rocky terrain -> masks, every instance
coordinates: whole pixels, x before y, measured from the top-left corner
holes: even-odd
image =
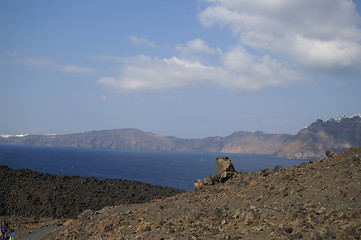
[[[244,131],[236,132],[226,137],[211,137],[200,139],[185,139],[167,136],[162,136],[149,132],[144,132],[137,129],[117,129],[115,130],[105,130],[61,135],[0,135],[0,144],[14,144],[25,145],[48,146],[80,147],[85,148],[102,148],[132,150],[155,150],[178,151],[216,152],[240,153],[251,154],[271,154],[278,150],[286,141],[290,139],[292,135],[286,134],[268,134],[261,132],[246,132]]]
[[[110,206],[97,211],[87,210],[52,233],[41,239],[361,239],[361,148],[355,148],[338,154],[328,153],[330,157],[305,163],[287,168],[264,169],[256,173],[250,173],[231,171],[233,167],[227,167],[228,171],[233,173],[221,181],[217,181],[210,185],[198,186],[196,190],[142,204]]]
[[[40,173],[29,170],[14,170],[0,164],[0,219],[6,219],[18,230],[34,228],[33,224],[40,225],[50,223],[56,223],[63,221],[63,219],[76,218],[78,214],[86,210],[96,211],[106,206],[110,206],[124,204],[134,204],[147,202],[167,196],[172,196],[179,193],[184,192],[176,189],[152,185],[134,181],[129,181],[118,179],[112,179],[102,180],[92,177],[60,176]]]
[[[319,119],[297,133],[295,136],[285,143],[275,155],[275,156],[285,158],[295,158],[312,159],[325,157],[325,150],[332,150],[336,152],[340,152],[353,147],[361,146],[361,114],[354,114],[352,115],[342,116],[329,119],[330,120],[324,121]]]

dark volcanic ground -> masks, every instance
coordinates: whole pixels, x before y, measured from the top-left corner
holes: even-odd
[[[11,226],[23,228],[22,227],[29,224],[53,221],[57,224],[57,219],[77,218],[77,215],[88,209],[95,211],[107,206],[111,206],[123,204],[136,204],[148,202],[152,200],[175,195],[184,191],[166,187],[156,186],[139,182],[114,179],[101,180],[93,177],[60,176],[49,174],[44,174],[28,170],[13,170],[4,165],[0,165],[0,219],[7,219],[11,225],[11,222],[20,222]]]

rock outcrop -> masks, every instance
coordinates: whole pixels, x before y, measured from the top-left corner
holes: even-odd
[[[228,157],[218,157],[215,162],[216,169],[217,173],[217,176],[220,182],[224,182],[234,175],[233,174],[236,172],[236,171],[231,161]]]
[[[215,165],[217,173],[217,175],[210,175],[210,177],[207,177],[202,180],[200,179],[195,180],[195,189],[199,189],[207,185],[212,185],[216,183],[222,183],[226,181],[232,177],[236,171],[230,159],[227,157],[219,156],[215,161]]]

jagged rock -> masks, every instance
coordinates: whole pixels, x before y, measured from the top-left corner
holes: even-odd
[[[225,157],[221,156],[216,159],[215,163],[216,167],[217,175],[212,175],[212,174],[208,177],[204,178],[203,181],[200,179],[195,180],[195,189],[201,189],[203,186],[208,185],[212,185],[218,182],[224,182],[233,176],[233,175],[236,171],[231,161],[228,157]]]
[[[77,219],[79,220],[83,220],[87,219],[91,216],[93,215],[93,211],[89,209],[87,210],[86,210],[80,214],[78,215]]]
[[[195,189],[199,189],[203,187],[204,183],[201,179],[197,179],[197,181],[196,179],[194,185]]]
[[[334,151],[326,151],[326,156],[330,158],[334,157],[336,154]]]
[[[283,166],[276,165],[274,168],[274,171],[277,172],[278,172],[285,169]]]
[[[207,177],[206,178],[205,177],[203,181],[204,185],[213,185],[214,183],[214,182],[211,178]]]
[[[216,167],[217,175],[220,182],[223,182],[227,180],[231,177],[233,176],[233,175],[236,171],[231,161],[228,157],[224,157],[222,156],[217,158],[215,163]]]

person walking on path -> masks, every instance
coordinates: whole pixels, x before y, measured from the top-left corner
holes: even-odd
[[[1,225],[1,238],[2,240],[6,240],[7,239],[7,235],[8,225],[4,220],[3,223]]]

